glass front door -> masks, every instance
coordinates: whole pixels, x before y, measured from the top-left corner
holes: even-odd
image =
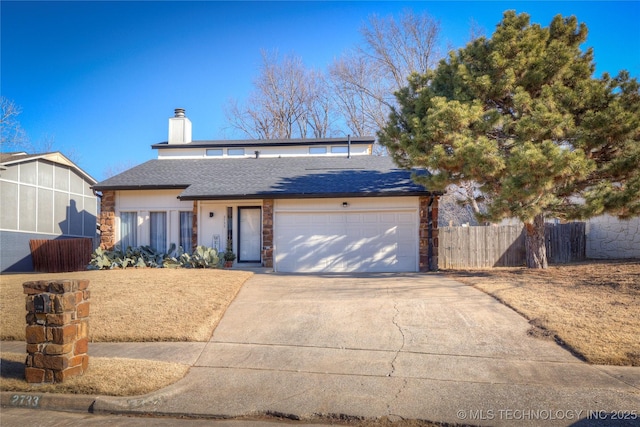
[[[261,207],[238,207],[238,262],[260,262],[261,260]]]

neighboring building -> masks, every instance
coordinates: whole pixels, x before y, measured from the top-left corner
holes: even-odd
[[[586,254],[587,258],[598,259],[611,259],[640,258],[640,217],[635,217],[623,220],[611,215],[602,215],[587,220],[586,225]]]
[[[229,241],[237,257],[236,262],[271,267],[280,272],[405,272],[425,271],[437,268],[437,210],[439,193],[431,193],[412,181],[411,172],[397,168],[390,158],[371,155],[374,138],[345,138],[300,140],[191,141],[191,123],[180,108],[169,120],[169,141],[153,145],[159,157],[97,184],[92,188],[102,192],[101,225],[101,245],[106,248],[146,245],[165,251],[173,243],[189,250],[196,245],[205,245],[224,251]]]
[[[33,270],[29,244],[30,239],[51,239],[78,237],[97,238],[97,197],[90,187],[96,183],[92,177],[59,152],[36,154],[20,153],[0,153],[0,272],[27,272]]]

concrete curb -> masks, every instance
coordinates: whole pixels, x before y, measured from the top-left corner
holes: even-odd
[[[96,396],[65,394],[25,392],[14,392],[4,391],[0,393],[0,407],[9,407],[31,409],[53,410],[69,412],[92,412],[92,407],[96,399]]]

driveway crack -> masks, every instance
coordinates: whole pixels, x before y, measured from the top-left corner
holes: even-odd
[[[387,376],[388,377],[392,377],[396,370],[396,362],[400,352],[404,349],[406,342],[406,337],[402,327],[399,323],[400,312],[397,301],[393,301],[395,313],[392,318],[392,322],[398,330],[402,338],[402,342],[399,348],[397,349],[391,362],[391,369]],[[400,395],[407,385],[407,379],[404,378],[401,385],[391,399],[387,403],[387,415],[395,418],[393,411],[394,404],[398,401]],[[388,287],[387,291],[390,296],[392,291]]]
[[[408,382],[407,378],[404,378],[401,387],[399,388],[391,401],[387,403],[387,417],[391,420],[389,421],[395,422],[399,420],[405,420],[401,415],[395,414],[392,407],[395,402],[399,401],[400,395],[405,389],[407,386]]]
[[[401,315],[396,302],[394,302],[394,307],[395,313],[392,319],[392,323],[396,326],[402,337],[402,344],[395,353],[393,358],[391,362],[391,369],[387,376],[392,376],[395,372],[396,368],[395,364],[399,354],[404,348],[406,339],[404,332],[402,328],[398,322],[398,317]]]

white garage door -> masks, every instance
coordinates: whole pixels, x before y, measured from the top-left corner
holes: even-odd
[[[418,270],[418,229],[417,212],[413,210],[400,210],[396,211],[362,212],[275,212],[275,269],[280,272],[412,272]]]

